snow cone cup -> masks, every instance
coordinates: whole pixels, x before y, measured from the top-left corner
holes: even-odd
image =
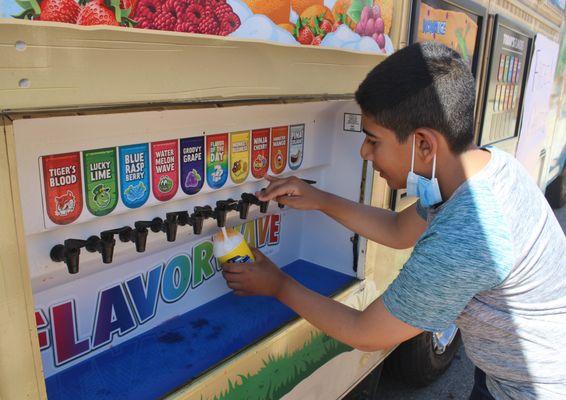
[[[255,261],[254,257],[243,236],[238,232],[232,229],[226,229],[227,239],[221,231],[213,236],[213,253],[220,265],[230,262],[231,263],[243,263]]]

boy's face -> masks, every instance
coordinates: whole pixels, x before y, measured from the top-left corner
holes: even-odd
[[[407,175],[410,170],[412,141],[408,140],[404,143],[399,143],[394,132],[377,124],[372,117],[362,114],[362,121],[363,131],[366,136],[360,150],[360,154],[363,159],[371,162],[375,171],[379,172],[380,176],[386,180],[389,186],[393,189],[401,189],[406,187],[406,183]]]

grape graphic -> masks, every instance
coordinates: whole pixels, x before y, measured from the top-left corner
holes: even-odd
[[[373,7],[365,6],[362,10],[358,24],[356,25],[355,32],[361,36],[365,36],[373,38],[380,48],[380,49],[385,50],[384,22],[381,15],[381,11],[379,5],[374,5]]]
[[[198,173],[197,169],[192,169],[188,174],[185,181],[185,186],[189,188],[193,188],[198,187],[199,183],[202,179]]]

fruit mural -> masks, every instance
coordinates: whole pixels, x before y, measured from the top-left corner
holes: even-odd
[[[306,45],[330,47],[383,54],[391,54],[394,50],[389,35],[391,28],[394,4],[393,0],[3,0],[0,4],[0,18],[13,18],[83,25],[108,25],[136,29],[146,29],[177,32],[191,34],[202,34],[269,41],[290,45]]]

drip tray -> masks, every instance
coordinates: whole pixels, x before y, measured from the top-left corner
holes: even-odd
[[[133,399],[138,400],[160,398],[180,387],[239,351],[251,345],[296,318],[297,314],[273,298],[261,297],[239,297],[230,292],[204,305],[165,322],[155,328],[53,376],[46,380],[48,399],[75,400]],[[300,259],[282,269],[305,286],[325,296],[329,296],[348,286],[355,278]]]

